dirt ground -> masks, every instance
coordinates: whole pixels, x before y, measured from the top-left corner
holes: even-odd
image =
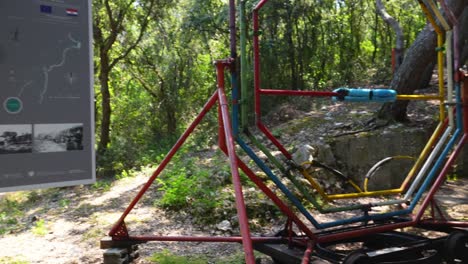
[[[59,264],[86,263],[101,263],[103,251],[99,247],[99,242],[123,211],[127,204],[147,179],[147,173],[143,172],[136,177],[123,179],[114,183],[109,190],[103,191],[91,190],[85,187],[54,189],[54,195],[47,194],[48,199],[42,200],[29,210],[20,221],[25,225],[18,230],[13,231],[0,237],[0,263],[55,263]],[[172,235],[212,235],[214,230],[202,230],[191,225],[189,217],[183,215],[179,217],[170,216],[148,203],[144,201],[126,219],[131,232],[145,234]],[[168,250],[176,254],[187,255],[199,254],[207,256],[215,263],[217,259],[234,254],[242,254],[242,248],[238,244],[208,243],[166,243],[156,242],[139,246],[141,257],[134,263],[152,263],[148,258],[155,252]],[[468,179],[463,178],[456,181],[446,183],[437,196],[450,216],[462,220],[468,220]],[[278,231],[280,227],[279,222],[269,227],[271,232]],[[37,221],[42,221],[44,232],[37,232]],[[263,263],[271,263],[268,257],[257,254],[263,259]],[[327,221],[324,217],[318,215],[318,221]],[[6,199],[4,194],[0,199]]]

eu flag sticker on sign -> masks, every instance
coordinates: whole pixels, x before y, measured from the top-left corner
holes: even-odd
[[[52,12],[52,6],[44,5],[40,5],[40,12],[42,13],[51,14]]]
[[[78,11],[77,9],[67,8],[66,10],[66,14],[69,16],[78,16]]]

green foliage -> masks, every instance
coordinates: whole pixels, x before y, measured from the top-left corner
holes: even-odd
[[[162,185],[161,190],[164,191],[164,195],[160,202],[158,201],[160,206],[167,208],[178,209],[187,207],[189,203],[188,199],[193,193],[196,177],[187,177],[187,172],[185,168],[181,168],[177,169],[173,169],[170,173],[166,173],[164,179],[158,179],[158,183]]]
[[[208,260],[204,257],[200,256],[184,256],[173,254],[170,251],[166,250],[162,250],[164,251],[158,253],[154,253],[150,258],[150,261],[160,264],[189,264],[187,263],[196,264],[207,264]]]
[[[31,231],[32,231],[32,233],[38,236],[45,236],[48,232],[48,230],[45,222],[44,219],[41,219],[35,222],[33,227]]]
[[[112,1],[110,6],[115,18],[119,10],[126,10],[121,30],[107,53],[100,53],[107,42],[96,42],[96,107],[97,133],[101,127],[103,88],[100,79],[104,54],[111,61],[115,61],[109,74],[109,85],[111,115],[110,140],[106,152],[98,154],[98,176],[123,175],[125,171],[156,163],[159,156],[166,153],[216,89],[216,76],[212,61],[229,57],[228,7],[226,1],[217,0],[203,1],[155,1],[153,15],[141,40],[137,42],[143,19],[151,0],[145,0],[126,5],[127,1]],[[385,84],[391,79],[391,49],[394,45],[394,32],[376,13],[374,0],[326,1],[297,0],[293,1],[282,1],[272,0],[260,11],[261,31],[260,41],[262,80],[262,87],[285,89],[316,90],[331,89],[342,85],[356,86],[374,83]],[[404,29],[406,46],[410,45],[425,24],[425,20],[416,1],[385,1],[386,10],[399,21]],[[215,109],[199,126],[200,133],[189,141],[196,143],[195,151],[214,143],[216,139],[217,121]],[[95,29],[99,29],[104,40],[111,36],[110,20],[103,1],[97,0],[93,7],[95,16]],[[247,50],[248,64],[252,66],[252,27],[250,11],[258,1],[247,0],[247,25],[249,33]],[[264,97],[262,110],[266,113],[279,103],[287,99],[280,97]],[[129,53],[122,53],[132,47],[131,43],[137,43]],[[248,89],[252,89],[251,68]]]
[[[29,261],[21,260],[21,258],[17,257],[0,257],[0,264],[27,264],[31,263]]]
[[[154,263],[163,264],[206,264],[210,263],[223,264],[240,264],[245,263],[245,257],[243,252],[239,252],[229,256],[224,256],[219,259],[216,259],[214,263],[213,260],[208,259],[208,257],[200,255],[181,256],[180,254],[176,254],[172,253],[168,250],[164,250],[161,252],[155,253],[148,259]]]
[[[106,192],[110,190],[112,183],[111,181],[107,179],[102,179],[104,180],[99,180],[95,182],[92,186],[93,189],[99,191]]]
[[[0,201],[0,235],[18,230],[24,227],[24,223],[21,223],[20,220],[24,215],[24,211],[27,206],[36,200],[36,194],[30,194],[35,192],[18,192],[9,194]],[[29,200],[31,198],[34,200]]]

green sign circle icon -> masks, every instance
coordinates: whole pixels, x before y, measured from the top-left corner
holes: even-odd
[[[11,114],[16,114],[22,111],[22,102],[19,98],[15,97],[8,97],[4,102],[4,107],[7,112]]]

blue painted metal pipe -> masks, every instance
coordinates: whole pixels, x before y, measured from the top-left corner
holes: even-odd
[[[316,228],[320,228],[321,225],[317,222],[302,204],[299,200],[280,180],[253,151],[247,145],[243,140],[237,137],[237,142],[241,147],[248,155],[267,175],[276,185],[299,210]]]
[[[395,90],[387,89],[368,89],[346,88],[339,88],[332,91],[341,95],[337,96],[333,96],[332,99],[333,101],[356,102],[378,102],[382,103],[391,102],[395,102],[397,99],[397,93]]]
[[[377,215],[372,215],[371,217],[373,220],[386,219],[386,218],[400,215],[409,214],[412,212],[424,193],[431,183],[439,168],[444,164],[445,158],[453,147],[456,141],[460,137],[463,126],[462,119],[461,96],[461,91],[460,86],[458,83],[456,86],[456,99],[457,103],[456,108],[456,117],[457,129],[434,165],[423,183],[413,199],[410,205],[407,209],[394,212]]]

